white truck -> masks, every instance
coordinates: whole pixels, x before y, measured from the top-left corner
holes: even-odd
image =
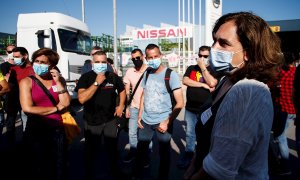
[[[57,66],[60,70],[67,83],[67,88],[73,99],[77,99],[77,95],[74,91],[76,85],[75,81],[78,80],[81,74],[81,69],[86,59],[91,59],[90,54],[89,54],[92,47],[92,43],[89,30],[85,23],[72,17],[59,13],[46,12],[44,13],[37,13],[19,14],[17,25],[17,46],[25,47],[28,50],[30,58],[34,51],[44,47],[50,48],[56,51],[61,56]]]

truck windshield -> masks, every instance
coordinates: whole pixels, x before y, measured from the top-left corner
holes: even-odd
[[[63,50],[68,52],[72,52],[76,53],[89,55],[92,46],[92,42],[90,36],[86,35],[80,31],[78,31],[76,32],[64,29],[58,29],[58,33],[62,49]]]

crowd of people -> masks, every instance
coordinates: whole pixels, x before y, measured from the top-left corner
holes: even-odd
[[[282,52],[280,40],[263,19],[249,12],[238,12],[224,15],[217,20],[212,32],[213,40],[212,46],[200,46],[196,64],[187,68],[181,81],[179,75],[162,63],[162,52],[157,44],[148,44],[144,52],[140,49],[134,49],[131,53],[131,59],[134,66],[128,69],[124,77],[119,77],[113,63],[101,47],[96,46],[90,51],[91,59],[85,60],[82,69],[82,74],[77,83],[78,100],[83,106],[84,161],[85,179],[96,179],[96,162],[99,149],[104,146],[107,165],[111,179],[127,179],[119,166],[120,158],[118,150],[118,141],[121,127],[128,118],[128,137],[130,149],[121,161],[131,167],[130,179],[145,179],[144,170],[149,167],[152,150],[158,144],[159,156],[158,173],[155,177],[161,180],[168,180],[171,163],[176,163],[171,160],[171,141],[173,133],[173,124],[181,110],[185,107],[184,118],[186,125],[185,140],[186,144],[177,163],[177,167],[186,170],[182,179],[269,179],[274,173],[280,177],[291,178],[291,169],[289,159],[289,149],[285,132],[290,122],[294,121],[296,128],[295,134],[298,157],[300,156],[300,95],[299,91],[300,65],[296,69],[295,62],[299,60],[299,52]],[[30,57],[25,47],[17,47],[9,44],[6,48],[7,59],[0,67],[0,94],[3,104],[0,111],[0,130],[6,127],[7,152],[15,152],[15,125],[18,113],[25,125],[22,146],[24,150],[24,177],[31,179],[67,179],[68,147],[61,114],[67,110],[71,102],[66,86],[65,80],[56,66],[59,61],[59,55],[51,49],[43,48],[36,50]],[[271,158],[270,143],[273,138],[278,141],[279,152],[281,157],[279,166],[274,168],[269,164]],[[186,104],[183,95],[182,84],[186,86]],[[275,120],[281,122],[281,127],[274,127]],[[274,131],[278,131],[277,135],[271,136]],[[155,137],[158,143],[152,143]]]

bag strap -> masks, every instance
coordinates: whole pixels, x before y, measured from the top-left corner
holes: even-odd
[[[32,76],[28,76],[34,81],[41,87],[44,92],[48,97],[54,106],[56,106],[56,102],[54,98],[51,94],[49,90],[44,86],[40,80],[35,77],[36,76],[30,75]]]
[[[142,74],[135,87],[132,94],[131,95],[128,101],[128,105],[130,105],[133,99],[133,97],[140,83],[143,78],[144,74],[147,70],[145,70],[143,74]]]
[[[166,73],[165,71],[165,76],[164,81],[165,79],[165,85],[167,90],[169,94],[171,99],[172,109],[174,108],[176,103],[173,92],[170,86],[170,78],[172,70],[173,69],[167,68]],[[151,68],[150,68],[146,70],[146,74],[145,85],[146,83],[148,78],[151,70]]]
[[[214,90],[213,98],[214,96],[213,100],[212,105],[218,103],[216,102],[223,98],[226,93],[227,95],[227,93],[231,88],[234,85],[228,78],[224,77],[220,80],[220,82],[217,86],[215,92]]]
[[[172,107],[173,110],[176,104],[176,101],[172,90],[170,86],[170,78],[172,70],[173,69],[167,68],[165,75],[165,85],[170,96]]]
[[[167,89],[167,90],[171,95],[172,91],[170,85],[170,81],[169,83],[170,79],[170,78],[172,70],[169,68],[167,68],[165,75],[165,85]]]

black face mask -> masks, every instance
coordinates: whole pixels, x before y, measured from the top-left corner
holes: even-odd
[[[143,61],[141,60],[133,60],[133,64],[134,64],[136,69],[140,69],[143,64]]]

